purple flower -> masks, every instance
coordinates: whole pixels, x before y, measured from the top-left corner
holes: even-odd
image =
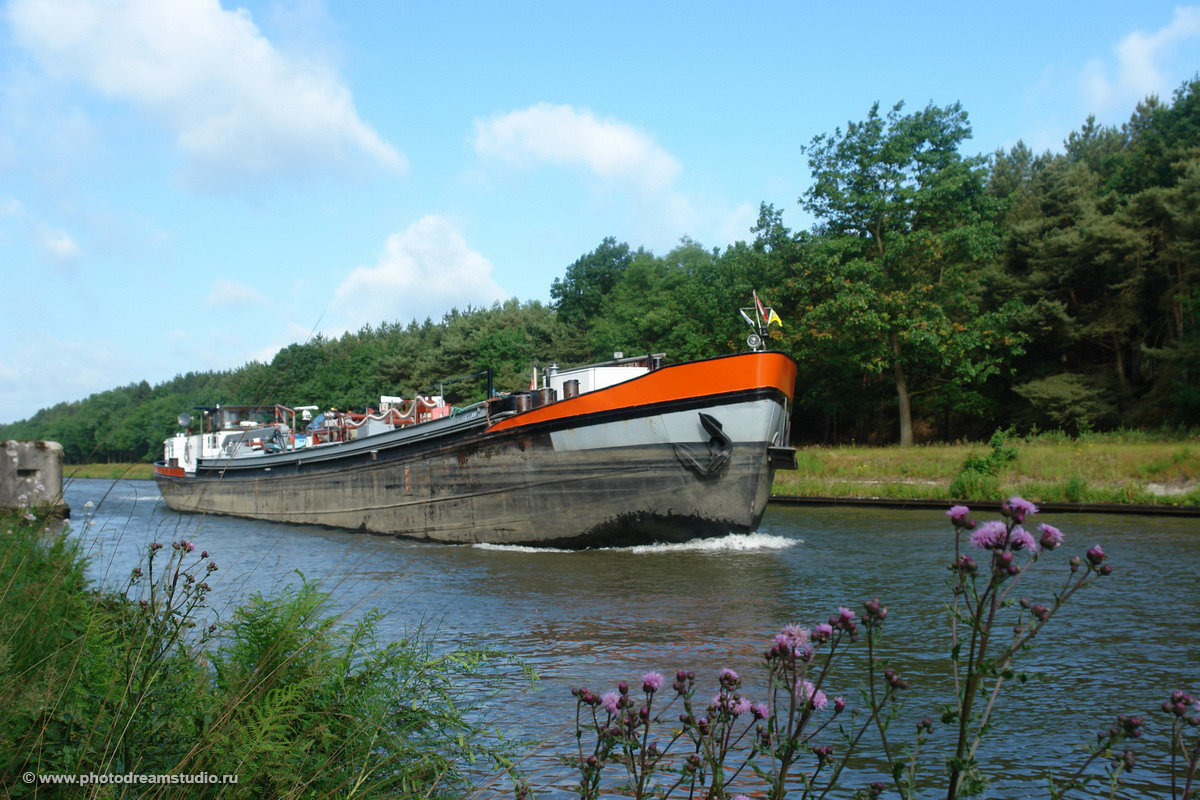
[[[815,685],[806,679],[803,679],[796,684],[796,691],[806,699],[810,701],[813,707],[817,709],[822,709],[826,707],[828,703],[828,699],[825,693],[815,687]]]
[[[1009,534],[1008,542],[1012,550],[1028,549],[1034,552],[1037,548],[1037,544],[1032,535],[1021,526],[1017,524]]]
[[[643,686],[643,691],[647,693],[652,693],[658,691],[664,680],[663,676],[660,673],[652,671],[647,673],[642,676]]]
[[[783,627],[780,633],[776,636],[776,641],[794,649],[802,646],[808,642],[810,635],[810,631],[806,628],[796,624],[790,624]],[[783,637],[781,641],[779,637]]]
[[[1002,547],[1007,537],[1007,526],[1003,521],[993,520],[981,524],[972,531],[970,538],[971,545],[980,549],[997,549]]]
[[[856,613],[852,610],[843,606],[838,606],[838,614],[840,619],[843,624],[848,623],[856,618]]]
[[[1031,502],[1019,496],[1011,496],[1006,504],[1002,504],[1002,511],[1007,515],[1011,515],[1018,523],[1023,522],[1026,517],[1038,513],[1038,507]]]
[[[1053,550],[1062,544],[1063,538],[1061,531],[1053,526],[1042,523],[1038,526],[1041,533],[1039,545],[1045,550]]]
[[[190,553],[190,552],[194,551],[195,547],[193,543],[187,540],[180,540],[180,547],[185,551]]]
[[[945,512],[951,519],[952,523],[956,526],[961,526],[965,525],[967,516],[970,512],[969,506],[961,505],[955,505]]]
[[[1098,565],[1107,557],[1099,544],[1097,544],[1087,551],[1086,556],[1089,562],[1093,565]]]
[[[766,719],[769,715],[769,708],[765,702],[759,702],[761,703],[756,703],[751,706],[751,711],[755,719],[761,720]]]
[[[719,678],[719,683],[724,686],[733,686],[739,683],[740,679],[736,671],[728,668],[722,668]]]
[[[603,695],[601,699],[601,705],[607,710],[610,715],[615,716],[619,715],[619,707],[620,695],[615,692],[610,692]]]
[[[732,708],[732,712],[735,716],[739,716],[752,710],[752,705],[748,698],[739,698]]]
[[[820,623],[814,626],[812,637],[814,641],[823,642],[832,637],[834,631],[832,625],[828,623]]]
[[[733,796],[733,800],[751,800],[745,795],[741,794]]]

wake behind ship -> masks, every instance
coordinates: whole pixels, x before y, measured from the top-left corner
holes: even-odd
[[[316,408],[224,406],[205,410],[202,433],[182,432],[165,441],[164,460],[156,464],[156,479],[167,505],[175,511],[231,515],[279,522],[324,525],[442,542],[587,547],[678,541],[755,530],[765,510],[776,468],[795,468],[794,450],[788,446],[788,420],[796,372],[795,362],[780,352],[754,352],[664,366],[660,355],[629,358],[562,371],[547,369],[542,387],[454,409],[437,396],[382,398],[380,410],[361,414],[326,412],[298,431],[296,418]]]

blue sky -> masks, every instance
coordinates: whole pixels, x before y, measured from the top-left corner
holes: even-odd
[[[662,254],[686,235],[710,248],[747,238],[762,201],[782,207],[792,228],[809,225],[795,204],[810,180],[801,148],[815,136],[864,117],[871,104],[964,104],[974,127],[969,151],[987,153],[1023,140],[1037,150],[1054,149],[1089,116],[1119,125],[1146,94],[1165,96],[1200,70],[1200,7],[1158,2],[860,3],[466,2],[451,3],[189,0],[9,0],[0,4],[0,325],[0,423],[26,418],[42,407],[141,379],[156,383],[189,371],[233,368],[318,332],[331,335],[383,322],[439,317],[452,306],[485,305],[506,297],[547,300],[551,281],[608,235]]]

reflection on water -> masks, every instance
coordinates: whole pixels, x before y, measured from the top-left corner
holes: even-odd
[[[519,691],[522,711],[511,733],[560,742],[557,752],[566,752],[574,706],[568,688],[583,685],[605,690],[654,668],[669,675],[681,667],[712,678],[726,665],[745,676],[748,695],[763,690],[757,661],[774,633],[786,622],[817,623],[838,607],[878,596],[889,609],[886,656],[913,684],[904,721],[935,713],[947,689],[945,614],[952,535],[946,517],[939,512],[877,509],[770,507],[759,533],[687,544],[576,552],[507,547],[437,545],[342,531],[223,518],[177,515],[165,509],[152,482],[74,480],[65,492],[79,522],[89,499],[98,507],[86,537],[94,578],[111,585],[122,583],[150,541],[192,540],[220,564],[211,603],[220,615],[251,592],[268,591],[298,580],[296,572],[319,580],[349,615],[373,606],[388,612],[380,632],[397,638],[421,625],[435,628],[442,639],[472,638],[507,651],[535,667],[542,679],[531,691],[514,671],[507,696]],[[1011,689],[982,755],[1009,776],[989,792],[997,798],[1044,794],[1044,783],[1032,781],[1042,768],[1076,755],[1118,712],[1141,713],[1155,710],[1171,689],[1200,690],[1200,611],[1195,581],[1200,549],[1196,520],[1062,514],[1052,520],[1068,536],[1049,573],[1027,576],[1022,594],[1046,603],[1066,575],[1066,558],[1100,541],[1116,573],[1073,599],[1022,663],[1036,677]],[[854,672],[841,671],[830,693],[856,698]],[[1132,796],[1147,789],[1138,770]]]

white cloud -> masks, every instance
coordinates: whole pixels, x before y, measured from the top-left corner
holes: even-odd
[[[214,283],[206,301],[207,305],[214,308],[236,309],[259,305],[265,306],[268,302],[266,298],[254,288],[225,278],[218,278]]]
[[[1164,98],[1175,88],[1166,73],[1176,74],[1178,70],[1169,68],[1175,65],[1188,69],[1194,68],[1196,50],[1185,46],[1200,40],[1200,6],[1177,7],[1169,24],[1151,34],[1137,30],[1124,37],[1114,48],[1116,63],[1112,68],[1099,59],[1089,62],[1084,69],[1083,82],[1091,111],[1099,113],[1122,108],[1131,108],[1151,93]]]
[[[0,218],[10,217],[17,221],[17,226],[23,229],[22,236],[27,238],[43,255],[56,264],[63,265],[75,263],[81,255],[81,249],[75,240],[67,231],[52,226],[28,211],[20,201],[14,198],[0,199]]]
[[[337,322],[349,328],[390,321],[401,321],[438,315],[454,307],[489,304],[508,295],[492,278],[492,265],[487,258],[470,248],[461,233],[446,218],[427,214],[406,229],[389,237],[376,266],[356,268],[336,290],[332,307]]]
[[[359,118],[350,91],[329,67],[281,52],[262,35],[246,10],[227,11],[215,0],[105,0],[13,0],[7,14],[17,42],[35,56],[47,71],[62,78],[80,81],[107,96],[126,101],[160,118],[175,134],[177,147],[188,157],[188,177],[212,188],[231,181],[261,179],[320,164],[344,165],[362,157],[400,171],[407,167],[406,159]]]
[[[43,251],[49,255],[53,260],[63,263],[76,261],[80,254],[80,249],[78,245],[66,231],[39,224],[37,228],[38,241]]]
[[[630,125],[613,119],[600,119],[587,110],[565,105],[540,104],[475,122],[474,148],[480,156],[497,159],[519,166],[527,166],[538,163],[582,166],[604,179],[631,181],[648,189],[656,190],[669,187],[680,171],[680,163],[649,136]]]

